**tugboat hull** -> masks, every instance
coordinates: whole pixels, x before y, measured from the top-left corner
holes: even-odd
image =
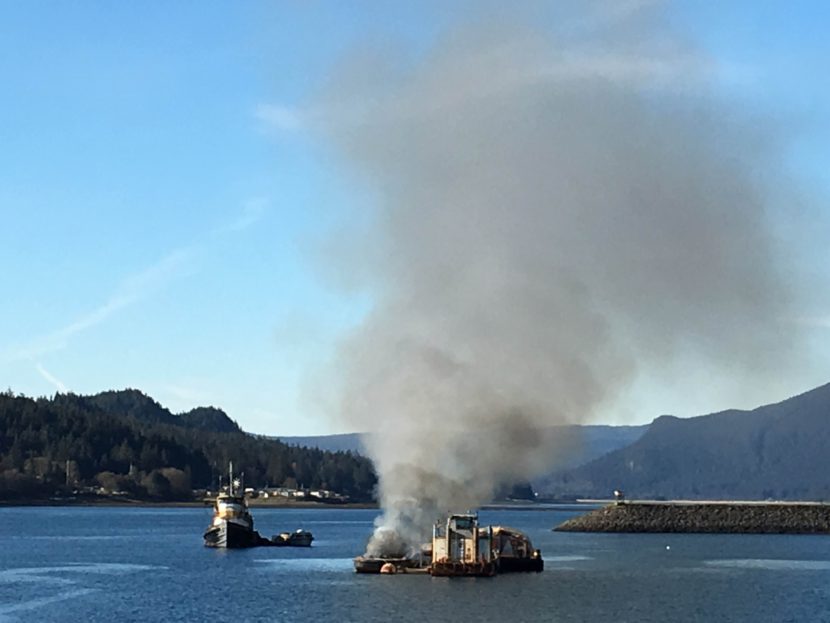
[[[261,538],[258,533],[245,526],[226,520],[211,526],[204,534],[205,547],[222,548],[244,548],[256,546],[260,544]]]

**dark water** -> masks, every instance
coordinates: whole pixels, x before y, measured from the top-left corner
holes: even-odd
[[[365,576],[353,574],[350,558],[361,552],[377,512],[369,510],[254,510],[257,527],[264,535],[300,527],[311,530],[317,539],[311,549],[265,548],[241,551],[214,551],[202,547],[201,534],[211,515],[208,509],[1,508],[0,521],[0,623],[8,621],[228,621],[431,621],[598,621],[618,623],[629,621],[759,621],[830,622],[830,536],[658,535],[603,535],[552,533],[549,528],[574,514],[567,511],[490,511],[481,513],[483,522],[509,525],[527,531],[547,561],[542,574],[506,575],[490,579],[434,579],[427,576]]]

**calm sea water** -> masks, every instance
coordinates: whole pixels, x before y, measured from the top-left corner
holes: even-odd
[[[482,522],[507,525],[527,531],[547,561],[542,574],[505,575],[489,579],[434,579],[427,576],[367,576],[354,574],[350,558],[362,551],[377,510],[254,510],[257,527],[264,535],[301,527],[312,531],[317,539],[311,549],[268,548],[234,551],[209,550],[202,546],[201,534],[210,517],[210,509],[133,508],[0,508],[0,621],[166,621],[353,621],[357,622],[426,621],[550,621],[655,622],[678,621],[757,621],[830,622],[830,536],[678,535],[614,535],[551,533],[550,527],[574,515],[571,511],[482,511]]]

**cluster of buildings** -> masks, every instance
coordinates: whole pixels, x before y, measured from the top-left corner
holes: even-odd
[[[266,500],[271,499],[280,500],[303,501],[320,502],[336,504],[349,502],[349,497],[345,495],[329,490],[318,489],[276,487],[266,487],[261,489],[257,489],[252,487],[243,488],[245,497],[253,499],[259,499]],[[217,492],[207,491],[204,494],[208,497],[214,497]]]
[[[299,500],[315,501],[348,502],[348,497],[329,490],[317,489],[296,489],[281,487],[275,488],[267,488],[256,491],[251,488],[245,488],[246,495],[268,499],[273,497],[278,498],[287,498]]]

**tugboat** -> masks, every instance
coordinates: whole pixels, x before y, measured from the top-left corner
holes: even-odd
[[[235,485],[242,487],[233,481],[233,467],[231,462],[229,469],[229,479],[228,492],[219,494],[214,503],[214,513],[211,523],[204,534],[205,547],[218,548],[246,548],[261,545],[264,539],[253,529],[253,519],[248,509],[244,496],[235,494]]]
[[[541,572],[545,569],[540,550],[534,548],[529,538],[523,533],[517,530],[503,526],[492,526],[490,529],[492,533],[492,544],[498,573],[521,572]]]

